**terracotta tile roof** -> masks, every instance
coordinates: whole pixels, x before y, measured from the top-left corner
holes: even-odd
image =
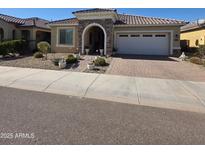
[[[39,18],[35,17],[32,18],[28,18],[24,19],[11,16],[2,14],[0,14],[0,19],[6,21],[4,22],[12,23],[16,24],[19,27],[34,27],[46,29],[50,29],[48,25],[47,25],[49,21]]]
[[[118,14],[118,19],[115,24],[118,25],[147,25],[151,24],[154,25],[158,25],[175,24],[183,25],[186,23],[183,21],[172,19],[167,19],[151,17],[139,16],[132,15]]]
[[[198,21],[192,22],[181,27],[181,32],[183,32],[197,29],[204,28],[205,28],[205,20],[201,22]]]
[[[67,18],[69,19],[58,20],[50,22],[49,23],[50,25],[57,24],[57,25],[60,24],[78,24],[78,19],[76,18]]]
[[[25,20],[23,19],[11,16],[2,14],[0,14],[0,19],[10,23],[20,24],[24,24],[25,22]]]
[[[25,19],[25,23],[22,25],[19,26],[22,27],[30,27],[34,26],[34,27],[46,29],[50,29],[48,25],[49,21],[48,20],[40,19],[42,18],[32,17],[34,18],[29,18]]]
[[[73,14],[78,13],[87,13],[100,12],[116,12],[116,9],[113,9],[109,8],[111,9],[107,8],[93,8],[95,9],[91,9],[81,10],[73,12]]]

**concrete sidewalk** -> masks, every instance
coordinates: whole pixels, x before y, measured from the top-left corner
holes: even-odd
[[[22,89],[53,93],[58,94],[68,95],[88,98],[92,98],[111,101],[117,101],[123,103],[130,103],[138,105],[142,105],[182,110],[198,112],[205,112],[205,82],[198,82],[175,80],[160,79],[150,78],[145,78],[131,77],[111,75],[80,73],[76,72],[58,71],[37,69],[23,68],[9,67],[0,67],[0,86],[10,87]]]

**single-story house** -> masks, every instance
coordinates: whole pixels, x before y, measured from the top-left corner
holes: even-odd
[[[181,40],[186,42],[188,43],[186,43],[188,47],[198,47],[200,45],[205,45],[205,19],[200,19],[202,20],[198,20],[194,22],[192,22],[188,24],[181,27]]]
[[[167,19],[152,17],[148,17],[135,15],[119,14],[116,9],[102,9],[98,8],[94,9],[81,10],[73,12],[74,18],[70,18],[62,20],[53,21],[48,24],[51,28],[51,47],[53,52],[69,52],[67,53],[79,52],[83,54],[85,53],[85,48],[89,48],[91,54],[99,54],[99,49],[103,49],[105,55],[111,55],[115,51],[119,54],[125,54],[148,55],[172,55],[180,50],[180,27],[187,24],[183,21],[172,19]]]
[[[50,42],[50,28],[48,25],[48,21],[37,17],[29,18],[24,19],[6,15],[2,14],[0,14],[0,41],[6,40],[23,39],[29,42],[29,48],[30,50],[34,50],[36,48],[36,44],[41,41],[46,41]]]

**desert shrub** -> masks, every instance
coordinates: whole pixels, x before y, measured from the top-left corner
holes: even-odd
[[[45,54],[45,58],[47,59],[47,55],[50,51],[51,48],[49,43],[45,41],[41,41],[43,42],[39,42],[37,45],[38,50],[44,54]]]
[[[198,51],[200,58],[204,57],[205,53],[205,45],[199,45]]]
[[[2,42],[0,45],[0,55],[5,56],[9,54],[9,51],[7,47],[8,47],[8,44]]]
[[[15,51],[20,54],[24,54],[24,52],[27,46],[27,42],[24,40],[14,40],[15,44]]]
[[[68,55],[67,59],[66,57],[66,62],[67,64],[71,64],[77,62],[77,58],[75,57],[73,56],[75,55]]]
[[[187,54],[191,57],[193,56],[196,57],[203,58],[205,55],[205,45],[199,45],[199,47],[190,47],[189,50],[189,54]]]
[[[56,66],[58,66],[59,62],[61,59],[60,58],[56,58],[52,60],[53,64]]]
[[[107,64],[105,59],[101,57],[96,57],[98,58],[93,61],[96,66],[106,66]]]
[[[41,52],[37,52],[36,53],[35,52],[33,56],[35,57],[33,58],[43,58],[43,54]]]
[[[0,55],[6,56],[7,55],[11,53],[13,53],[11,54],[17,53],[21,54],[23,51],[24,50],[25,50],[26,45],[26,41],[22,40],[12,40],[10,41],[4,41],[0,43]]]
[[[195,63],[193,64],[203,65],[203,62],[201,58],[197,57],[191,57],[190,60],[190,62]]]
[[[181,56],[182,52],[180,49],[175,49],[173,52],[173,56],[177,57]]]

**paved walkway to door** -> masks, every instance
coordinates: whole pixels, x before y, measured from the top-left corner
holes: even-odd
[[[184,80],[197,81],[205,81],[205,67],[196,65],[191,63],[179,61],[179,59],[170,57],[153,57],[145,56],[147,57],[139,56],[121,56],[117,57],[114,57],[109,68],[106,73],[108,74],[129,76],[142,77],[152,78],[169,79]]]

